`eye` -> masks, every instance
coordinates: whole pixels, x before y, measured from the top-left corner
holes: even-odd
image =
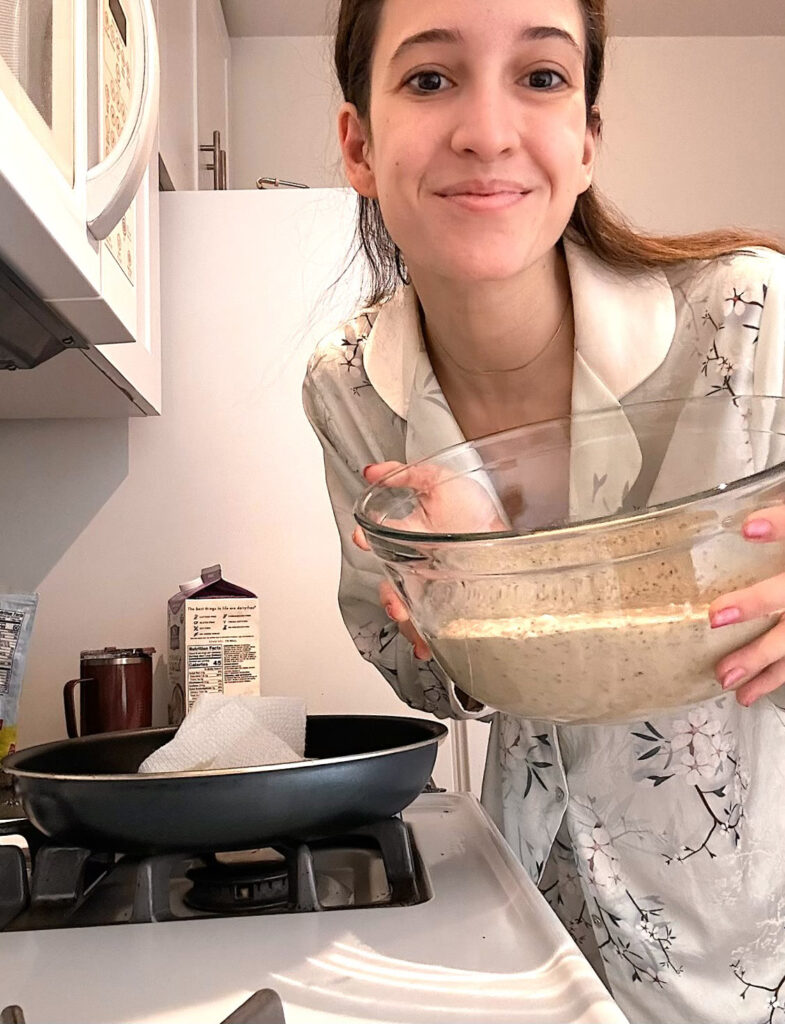
[[[450,85],[449,81],[442,73],[431,70],[426,70],[417,72],[406,80],[405,84],[411,87],[417,93],[435,93],[443,91]]]
[[[560,73],[550,69],[539,69],[526,76],[531,87],[539,91],[546,91],[551,90],[561,84],[566,84],[564,78]]]

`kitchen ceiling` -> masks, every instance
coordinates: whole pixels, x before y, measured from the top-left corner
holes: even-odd
[[[754,36],[785,35],[785,0],[698,0],[608,0],[611,31],[616,36]],[[331,33],[337,7],[337,0],[221,0],[230,36],[244,36],[323,35]]]

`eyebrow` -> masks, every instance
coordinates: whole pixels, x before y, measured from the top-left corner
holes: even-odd
[[[416,46],[431,43],[456,44],[464,41],[464,37],[458,29],[434,28],[419,32],[403,40],[396,49],[391,59],[391,64],[397,60],[410,49]],[[581,48],[576,40],[567,30],[554,26],[544,25],[540,26],[530,26],[522,30],[518,37],[522,41],[534,41],[548,39],[560,39],[566,42],[582,54]]]

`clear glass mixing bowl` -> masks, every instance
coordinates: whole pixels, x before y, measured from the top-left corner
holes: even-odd
[[[458,445],[394,472],[362,494],[354,515],[440,665],[462,690],[495,710],[559,722],[623,721],[722,695],[713,671],[717,660],[771,628],[773,617],[711,630],[706,609],[715,598],[785,570],[783,543],[755,544],[742,538],[741,525],[748,514],[785,500],[785,400],[716,394],[710,397],[639,404],[540,423]]]

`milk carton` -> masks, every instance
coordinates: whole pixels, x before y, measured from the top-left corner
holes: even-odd
[[[259,600],[254,594],[223,579],[220,564],[202,570],[201,577],[180,585],[180,590],[168,601],[168,667],[171,692],[169,707],[169,723],[178,726],[199,695],[206,693],[220,693],[228,696],[260,694],[259,628]]]

